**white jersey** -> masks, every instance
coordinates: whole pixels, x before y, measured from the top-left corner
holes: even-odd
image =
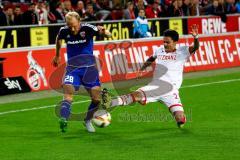
[[[167,53],[164,48],[165,47],[160,47],[154,52],[153,57],[157,58],[156,61],[156,65],[155,70],[153,76],[153,80],[155,79],[162,80],[168,82],[173,85],[173,88],[178,89],[181,87],[183,74],[183,70],[185,62],[189,57],[190,55],[188,46],[179,46],[177,50],[173,52],[169,52]],[[166,69],[165,73],[164,75],[162,69]]]

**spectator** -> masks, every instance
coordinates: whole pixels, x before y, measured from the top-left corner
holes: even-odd
[[[184,0],[182,7],[183,11],[183,15],[186,16],[190,16],[190,9],[191,5],[190,0]]]
[[[99,3],[95,0],[92,0],[93,9],[96,13],[97,20],[98,19],[101,21],[105,20],[110,14],[111,12],[107,10],[106,9],[101,7]]]
[[[51,23],[57,23],[57,19],[55,15],[50,11],[48,13],[48,19],[49,23],[53,24]]]
[[[235,0],[226,0],[225,5],[225,13],[228,14],[232,14],[237,12],[237,7],[235,5]]]
[[[93,9],[93,5],[92,4],[88,4],[87,6],[86,13],[84,19],[84,21],[95,21],[98,19],[96,17]]]
[[[0,3],[0,26],[6,26],[7,24],[7,18],[4,12],[3,11],[3,7]]]
[[[45,3],[42,1],[40,1],[36,6],[35,11],[38,17],[38,24],[48,24],[48,11],[47,11]]]
[[[74,6],[76,6],[79,0],[71,0],[71,4]]]
[[[236,7],[237,13],[240,13],[240,1],[236,3]]]
[[[61,2],[58,2],[56,8],[57,9],[52,11],[52,12],[54,15],[56,19],[57,23],[61,23],[65,22],[65,19],[63,11],[63,6]]]
[[[216,15],[220,16],[220,15],[224,14],[224,10],[223,9],[219,3],[219,0],[213,0],[213,3],[209,5],[206,9],[206,15]]]
[[[198,4],[202,5],[200,6],[204,8],[207,7],[212,4],[209,0],[202,0],[201,3]]]
[[[7,25],[14,25],[14,17],[13,8],[9,7],[6,11],[7,23]]]
[[[191,4],[192,4],[190,8],[190,16],[199,16],[201,13],[200,5],[199,4],[199,0],[191,0]]]
[[[152,37],[151,33],[149,31],[148,21],[145,17],[145,11],[144,9],[140,9],[139,12],[139,16],[135,19],[134,24],[134,28],[133,32],[134,38],[139,38]]]
[[[152,5],[149,5],[146,9],[146,17],[148,18],[152,18],[165,17],[166,15],[166,11],[164,6],[159,4],[156,0]]]
[[[63,12],[65,16],[68,12],[70,12],[74,11],[74,9],[72,7],[71,1],[70,0],[66,0],[65,2],[64,0],[64,8]]]
[[[14,12],[14,18],[15,16],[14,21],[14,25],[22,25],[23,23],[22,12],[20,6],[16,6]]]
[[[38,24],[38,20],[37,16],[35,12],[35,4],[33,3],[32,2],[29,6],[28,10],[23,14],[23,20],[24,24],[29,25]]]
[[[173,0],[171,5],[168,7],[168,11],[166,12],[168,12],[168,16],[171,17],[172,17],[184,16],[182,5],[183,5],[182,0]]]
[[[111,16],[112,20],[116,20],[123,19],[123,11],[120,5],[117,4],[117,5],[113,7],[113,9],[111,13]]]
[[[83,1],[78,1],[77,4],[76,12],[78,13],[81,18],[82,19],[85,15],[86,10],[85,12],[85,10]]]
[[[134,11],[135,17],[138,17],[139,11],[141,9],[145,9],[145,5],[143,0],[138,0],[138,3],[137,1],[135,8],[134,6]]]
[[[224,0],[218,0],[219,6],[219,7],[224,14],[225,14],[224,3],[225,3]]]
[[[110,11],[113,9],[113,2],[108,0],[99,0],[99,2],[98,2],[101,7],[102,8],[103,8]]]
[[[127,7],[124,11],[123,15],[123,19],[135,19],[135,16],[133,8],[134,6],[132,2],[128,2],[127,5]]]
[[[96,12],[100,11],[102,9],[96,0],[91,0],[91,4],[93,5],[93,10]]]

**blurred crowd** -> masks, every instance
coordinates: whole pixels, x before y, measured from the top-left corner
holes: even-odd
[[[183,16],[215,15],[223,17],[227,14],[240,13],[240,0],[135,0],[131,1],[123,0],[50,0],[46,1],[42,0],[0,0],[0,26],[15,25],[23,25],[60,23],[64,23],[64,15],[70,11],[76,11],[80,16],[83,21],[102,21],[109,20],[130,19],[134,19],[138,17],[139,10],[144,9],[146,18],[176,17]]]

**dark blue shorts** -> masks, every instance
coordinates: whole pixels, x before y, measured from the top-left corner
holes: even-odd
[[[99,74],[97,69],[96,66],[86,67],[78,68],[69,66],[66,68],[66,72],[63,80],[63,84],[68,84],[72,85],[77,89],[81,86],[79,85],[83,85],[85,88],[90,89],[96,86],[101,86],[101,84],[99,78]]]

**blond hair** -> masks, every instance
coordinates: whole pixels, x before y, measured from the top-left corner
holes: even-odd
[[[73,18],[74,17],[79,21],[80,21],[80,17],[78,13],[76,12],[68,12],[65,16],[66,21],[67,21]]]

